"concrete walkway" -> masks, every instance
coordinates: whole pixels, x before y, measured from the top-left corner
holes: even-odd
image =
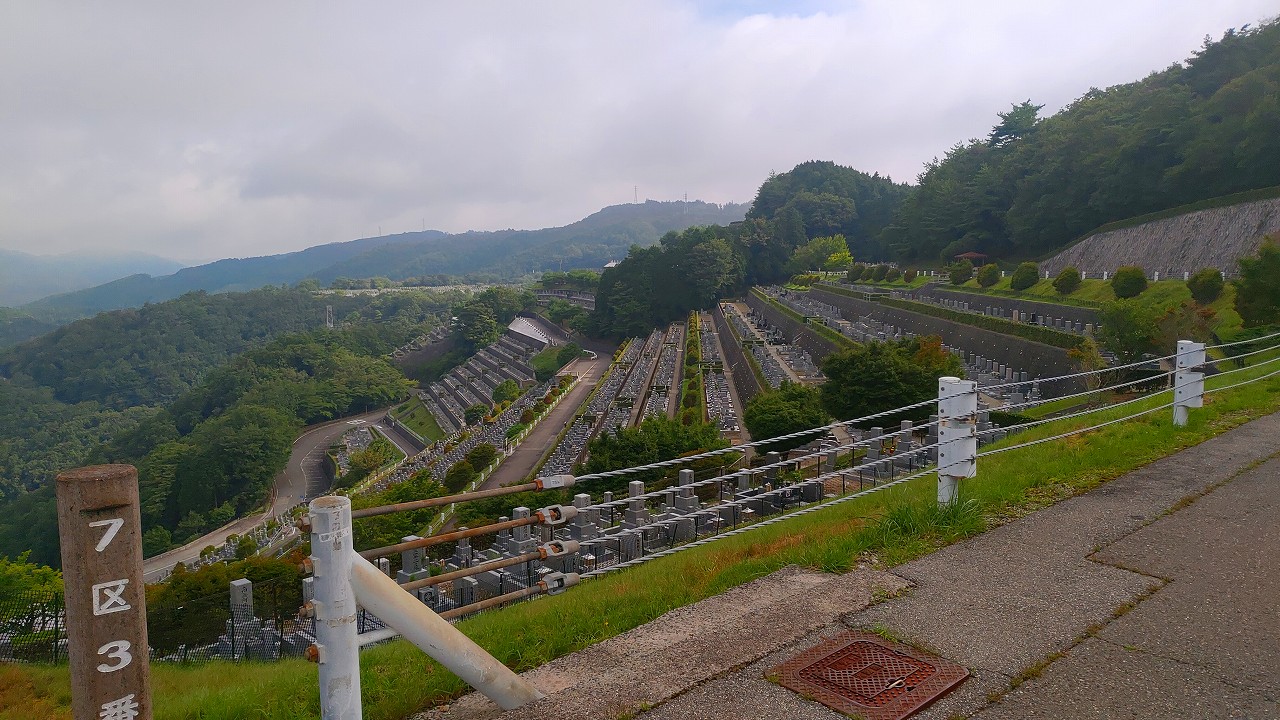
[[[1101,487],[884,573],[866,569],[838,577],[791,569],[694,605],[526,674],[549,698],[505,716],[474,694],[434,717],[613,718],[627,713],[649,720],[755,718],[784,720],[833,720],[844,717],[763,679],[766,670],[848,627],[873,628],[967,666],[972,676],[951,693],[913,717],[933,720],[1043,718],[1280,718],[1280,504],[1276,491],[1280,485],[1279,413],[1248,424],[1124,476]],[[887,602],[872,602],[898,587],[907,590]],[[796,588],[771,601],[770,586]],[[779,617],[776,604],[792,604]]]

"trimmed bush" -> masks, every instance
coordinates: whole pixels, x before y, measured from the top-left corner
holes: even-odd
[[[1078,289],[1082,281],[1080,273],[1075,267],[1067,267],[1060,272],[1053,282],[1053,286],[1058,293],[1062,295],[1068,295]]]
[[[1117,298],[1126,299],[1137,297],[1148,288],[1148,282],[1144,270],[1136,266],[1126,266],[1118,268],[1111,280],[1111,286]]]
[[[962,285],[972,278],[974,271],[973,265],[968,259],[961,259],[949,267],[949,278],[952,285]]]
[[[1011,280],[1011,287],[1013,290],[1020,291],[1028,289],[1037,283],[1039,279],[1039,269],[1037,264],[1033,262],[1025,262],[1020,264],[1013,274]]]
[[[889,268],[887,265],[881,264],[874,267],[872,274],[872,280],[879,282],[884,280],[888,272]]]
[[[918,274],[915,269],[909,269],[904,271],[902,277],[903,281],[908,283],[913,282],[916,278]]]
[[[1000,280],[1001,276],[999,268],[996,264],[988,264],[981,267],[977,273],[977,281],[979,285],[984,288],[988,288],[993,286]]]
[[[1201,305],[1208,305],[1220,297],[1224,284],[1222,273],[1216,268],[1205,268],[1190,276],[1187,285],[1194,300]]]
[[[901,276],[901,271],[896,268],[890,268],[886,273],[885,280],[891,282],[897,281]]]
[[[846,273],[846,279],[851,282],[855,282],[863,278],[867,270],[867,265],[859,263],[852,266]]]

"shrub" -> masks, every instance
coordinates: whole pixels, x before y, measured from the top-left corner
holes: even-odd
[[[896,268],[890,268],[887,272],[885,276],[885,280],[891,282],[897,281],[901,276],[902,274],[900,270]]]
[[[887,265],[882,264],[875,266],[875,267],[872,273],[872,280],[879,282],[884,280],[888,272],[889,268]]]
[[[1011,280],[1011,289],[1018,291],[1025,290],[1031,287],[1037,283],[1039,279],[1039,273],[1038,264],[1031,262],[1025,262],[1020,264],[1013,274]]]
[[[1147,289],[1148,283],[1144,270],[1136,266],[1126,266],[1118,268],[1111,280],[1111,286],[1117,298],[1125,299],[1136,297]]]
[[[1001,276],[999,268],[996,264],[988,264],[981,267],[977,273],[977,281],[980,286],[984,288],[988,288],[993,286],[1000,280]]]
[[[1222,273],[1217,268],[1204,268],[1190,277],[1187,284],[1194,300],[1201,305],[1208,305],[1220,297],[1224,284]]]
[[[902,277],[903,281],[908,283],[912,282],[916,279],[918,272],[914,269],[908,269],[903,272]]]
[[[1078,289],[1081,283],[1081,277],[1079,271],[1073,267],[1066,267],[1057,276],[1053,282],[1053,286],[1058,293],[1062,295],[1068,295]]]
[[[956,285],[962,285],[972,278],[974,270],[972,263],[966,259],[961,259],[949,267],[949,276],[951,284]]]
[[[846,273],[846,279],[851,282],[855,282],[863,278],[868,266],[864,264],[859,263],[852,266]]]

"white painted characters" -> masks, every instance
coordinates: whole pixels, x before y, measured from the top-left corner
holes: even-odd
[[[103,704],[99,713],[99,720],[134,720],[140,715],[139,705],[135,700],[135,694],[129,694],[121,698]]]
[[[97,653],[117,662],[113,664],[102,663],[97,666],[98,672],[108,673],[120,670],[131,664],[133,658],[130,652],[131,646],[130,641],[118,640],[106,643],[99,648]]]
[[[129,582],[129,579],[120,579],[92,585],[92,594],[93,616],[99,616],[132,609],[131,605],[122,597]]]
[[[107,528],[102,537],[95,547],[97,552],[102,552],[112,541],[122,526],[125,521],[121,518],[114,518],[106,520],[98,521],[88,523],[88,527],[105,527]]]

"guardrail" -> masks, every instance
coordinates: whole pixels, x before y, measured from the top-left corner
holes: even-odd
[[[1132,398],[999,428],[983,420],[980,393],[1032,385],[1026,381],[979,388],[977,382],[949,377],[939,378],[937,397],[885,411],[771,438],[633,467],[579,476],[555,476],[509,487],[352,511],[347,498],[327,497],[312,501],[309,518],[315,572],[313,610],[319,635],[312,658],[319,661],[323,718],[360,718],[358,647],[401,634],[507,710],[542,696],[452,628],[445,620],[537,595],[559,593],[578,582],[821,510],[933,474],[938,476],[937,503],[956,503],[965,479],[977,476],[980,458],[1066,438],[1168,409],[1175,425],[1186,425],[1192,409],[1202,406],[1204,396],[1280,375],[1280,333],[1258,338],[1208,348],[1202,343],[1180,340],[1174,353],[1132,364],[1038,379],[1037,383],[1065,382],[1101,386],[1051,398],[1033,399],[1001,407],[1008,412],[1072,400],[1098,400],[1107,392],[1131,388],[1155,388]],[[402,542],[357,553],[352,547],[350,519],[532,491],[555,490],[680,468],[677,484],[648,492],[642,480],[630,480],[627,497],[576,495],[572,506],[553,504],[536,511],[519,507],[496,523]],[[841,426],[848,429],[930,407],[937,415],[919,426],[905,421],[897,431],[865,430],[860,438],[784,458],[772,452],[763,465],[701,479],[684,465],[784,440],[816,439]],[[507,567],[539,565],[530,582],[483,600],[449,607],[438,613],[406,592],[436,591],[441,585],[501,575]],[[413,553],[448,542],[459,543],[456,569],[431,577],[421,566],[409,568],[399,584],[369,560]],[[1134,410],[1044,437],[982,449],[982,444],[1044,425],[1126,407]],[[460,552],[470,538],[496,534],[504,540],[504,551],[478,562]],[[351,622],[357,602],[388,623],[390,628],[359,636]],[[660,499],[664,511],[654,518],[647,504]],[[1206,366],[1209,350],[1229,355]],[[1220,379],[1252,371],[1237,382],[1225,383]],[[850,466],[837,470],[842,453]],[[1224,371],[1215,365],[1230,363],[1238,366]],[[597,524],[606,524],[609,532],[597,533]],[[699,493],[712,495],[705,507]],[[858,489],[848,493],[856,476]]]

